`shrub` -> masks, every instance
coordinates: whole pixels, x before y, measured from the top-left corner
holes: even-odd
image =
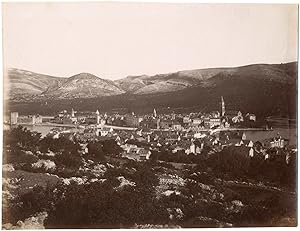
[[[244,176],[248,172],[250,164],[250,158],[248,155],[247,151],[242,149],[236,149],[234,146],[233,148],[229,148],[225,149],[220,152],[213,155],[209,158],[207,162],[209,166],[213,168],[216,172],[225,172],[229,173],[234,176],[239,177]]]
[[[46,225],[47,228],[113,228],[132,227],[135,223],[140,224],[150,223],[155,224],[167,221],[168,215],[166,211],[158,202],[155,198],[151,197],[145,198],[143,194],[135,191],[134,187],[123,187],[122,190],[113,190],[112,185],[99,183],[95,182],[88,185],[78,185],[72,184],[66,188],[67,187],[61,187],[57,190],[59,195],[66,195],[63,197],[56,196],[58,198],[55,203],[55,209],[50,210]]]
[[[82,165],[82,161],[79,153],[72,153],[66,150],[60,154],[56,154],[55,158],[54,159],[55,163],[59,166],[63,166],[64,167],[73,169],[77,169]]]
[[[45,136],[39,143],[39,149],[42,153],[46,153],[49,150],[55,153],[63,152],[66,151],[73,154],[77,154],[80,149],[80,145],[77,143],[75,143],[65,137],[60,137],[57,139],[53,139],[53,138],[49,136]]]
[[[5,216],[3,218],[3,223],[10,223],[15,224],[18,220],[23,220],[39,212],[44,211],[49,211],[51,204],[53,200],[53,188],[47,185],[46,188],[40,186],[36,186],[28,192],[18,196],[14,200],[9,203],[9,207],[4,209]]]
[[[37,149],[41,136],[41,134],[36,132],[32,132],[26,128],[22,127],[23,126],[19,126],[17,127],[12,129],[4,134],[4,141],[5,145],[9,145],[13,151],[14,148],[21,147],[25,150],[29,150],[34,151]]]
[[[38,157],[32,154],[29,154],[25,152],[22,148],[17,147],[13,149],[12,148],[10,152],[6,152],[5,158],[4,159],[4,163],[20,164],[23,163],[31,163],[29,164],[36,162],[38,159]]]

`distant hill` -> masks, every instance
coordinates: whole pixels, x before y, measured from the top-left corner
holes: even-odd
[[[273,82],[290,83],[294,82],[294,76],[286,70],[294,68],[293,62],[289,64],[277,64],[273,65],[267,64],[257,64],[233,68],[218,68],[200,69],[183,71],[167,74],[163,74],[151,76],[131,76],[116,81],[117,84],[126,91],[135,94],[147,94],[152,93],[176,91],[199,85],[205,86],[209,86],[218,81],[217,78],[225,78],[229,79],[235,76],[239,76],[242,78],[248,78],[264,80],[268,80]]]
[[[61,109],[67,109],[76,108],[76,110],[88,110],[93,111],[97,109],[101,111],[123,111],[148,112],[152,111],[154,106],[159,111],[164,111],[168,109],[182,111],[202,111],[219,110],[220,95],[224,97],[226,103],[226,107],[231,110],[240,110],[245,113],[249,111],[262,116],[276,115],[294,117],[296,116],[297,78],[297,62],[283,64],[257,64],[233,68],[217,68],[175,72],[177,73],[166,74],[151,76],[132,76],[112,82],[113,81],[104,80],[90,74],[81,74],[68,78],[63,79],[56,84],[56,87],[51,87],[43,91],[44,96],[39,98],[23,100],[10,100],[10,108],[24,113],[38,113],[42,114],[56,112]]]
[[[141,76],[130,76],[120,80],[116,80],[116,83],[126,91],[135,94],[145,94],[161,92],[168,92],[180,90],[197,85],[198,85],[205,80],[219,73],[222,69],[204,69],[202,70],[200,69],[198,70],[182,71],[173,73],[165,74],[160,74],[152,76],[143,75]]]
[[[38,96],[54,88],[61,86],[66,80],[66,78],[60,78],[52,76],[41,74],[36,73],[29,71],[18,69],[12,68],[14,69],[9,69],[7,73],[5,74],[6,78],[5,86],[9,87],[8,96],[11,99],[28,98],[26,97]]]
[[[118,95],[126,92],[122,90],[113,83],[113,81],[102,79],[94,75],[87,73],[80,73],[69,78],[60,86],[58,86],[44,93],[47,96],[62,98],[90,98],[102,96]]]
[[[102,79],[94,75],[87,73],[82,73],[66,78],[60,78],[36,73],[18,69],[9,69],[7,77],[10,91],[9,92],[9,97],[11,100],[22,101],[34,101],[38,99],[61,98],[90,98],[94,97],[115,95],[124,93],[124,91],[117,86],[113,81]]]

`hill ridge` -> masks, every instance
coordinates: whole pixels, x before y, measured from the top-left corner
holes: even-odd
[[[45,98],[49,97],[70,98],[74,97],[79,98],[87,98],[116,95],[125,93],[138,95],[169,92],[173,92],[196,86],[208,87],[212,87],[230,79],[258,80],[266,80],[270,82],[278,82],[284,84],[294,84],[297,74],[297,62],[288,62],[290,63],[272,64],[251,64],[242,66],[232,67],[205,68],[201,69],[185,70],[163,74],[128,76],[114,81],[96,76],[96,75],[87,72],[83,72],[67,77],[57,77],[33,72],[22,69],[14,68],[8,68],[8,81],[10,85],[9,98],[13,100],[22,100],[29,97],[33,100],[41,97]]]

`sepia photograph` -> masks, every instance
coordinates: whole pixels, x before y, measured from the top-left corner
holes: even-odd
[[[119,229],[281,227],[296,227],[298,223],[297,192],[297,168],[298,4],[203,3],[165,2],[100,2],[2,2],[3,123],[2,190],[2,229]]]

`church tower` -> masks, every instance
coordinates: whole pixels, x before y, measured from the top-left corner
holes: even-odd
[[[155,108],[154,107],[153,113],[153,117],[156,118],[157,117],[157,113]]]
[[[222,95],[221,98],[221,116],[224,116],[225,114],[225,103]]]
[[[97,122],[95,123],[100,124],[100,114],[98,110],[96,112],[96,120]]]
[[[72,107],[71,113],[71,117],[74,118],[75,116],[75,112],[73,108]]]

